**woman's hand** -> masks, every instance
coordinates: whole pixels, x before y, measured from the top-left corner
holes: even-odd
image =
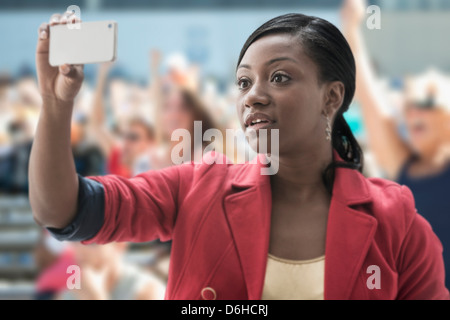
[[[74,100],[80,89],[84,78],[82,65],[63,65],[58,67],[54,67],[49,64],[49,54],[50,26],[62,24],[63,25],[69,22],[79,22],[79,19],[71,12],[67,12],[63,14],[55,14],[51,16],[49,23],[43,23],[38,29],[39,39],[37,44],[36,57],[36,66],[40,92],[43,100],[60,101],[69,102]]]
[[[359,28],[363,21],[365,17],[366,13],[367,1],[365,0],[345,0],[341,9],[342,26],[346,29],[354,29]]]

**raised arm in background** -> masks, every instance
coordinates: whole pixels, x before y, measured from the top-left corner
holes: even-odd
[[[153,104],[155,121],[155,135],[156,143],[160,146],[163,141],[163,130],[161,126],[162,122],[162,96],[163,92],[162,81],[160,73],[161,56],[161,52],[156,49],[152,49],[149,56],[150,64],[150,75],[148,92],[149,94],[150,100]]]
[[[341,13],[342,17],[343,32],[352,49],[356,62],[356,87],[355,98],[361,105],[363,118],[367,133],[369,148],[373,151],[376,161],[391,180],[396,178],[404,164],[411,155],[411,150],[402,139],[398,132],[395,121],[390,117],[382,112],[383,108],[386,104],[382,97],[377,91],[377,85],[374,72],[372,69],[361,32],[361,28],[366,12],[366,0],[345,0]]]
[[[95,139],[105,157],[109,157],[111,151],[115,144],[113,135],[106,125],[105,98],[105,92],[108,73],[113,63],[102,63],[99,67],[96,87],[93,94],[90,127],[90,131],[95,137]]]

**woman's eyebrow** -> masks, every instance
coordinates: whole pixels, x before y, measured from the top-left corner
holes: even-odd
[[[294,59],[289,57],[277,57],[279,58],[275,58],[270,60],[266,63],[266,67],[267,66],[280,61],[291,61],[297,63],[299,62]]]
[[[246,64],[243,64],[239,65],[237,69],[243,68],[250,69],[251,69],[250,65]]]
[[[266,66],[268,66],[274,63],[282,61],[291,61],[295,63],[297,63],[299,62],[294,59],[289,57],[280,57],[272,59],[265,63]],[[237,69],[243,68],[250,69],[251,69],[251,66],[247,64],[240,64]]]

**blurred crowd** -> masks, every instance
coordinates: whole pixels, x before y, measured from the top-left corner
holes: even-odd
[[[202,79],[201,67],[189,63],[182,54],[176,53],[164,57],[158,50],[152,50],[148,57],[148,80],[146,85],[128,80],[118,65],[111,63],[98,65],[94,83],[85,82],[76,101],[73,118],[71,138],[77,172],[84,176],[115,174],[130,178],[144,171],[159,169],[172,165],[171,150],[180,141],[171,141],[172,130],[183,128],[193,134],[193,121],[202,121],[202,134],[211,127],[222,130],[239,128],[235,105],[236,87],[232,84],[220,92],[212,79]],[[450,204],[448,200],[450,185],[450,77],[437,69],[429,69],[420,74],[397,79],[382,79],[375,73],[360,30],[364,16],[364,1],[346,1],[342,12],[343,30],[355,55],[358,73],[356,98],[352,108],[360,108],[362,116],[360,120],[368,133],[362,142],[367,160],[366,175],[375,175],[394,180],[410,187],[414,194],[418,211],[427,218],[444,245],[444,253],[447,270],[450,260],[447,249],[450,245]],[[83,299],[88,297],[144,299],[162,298],[164,280],[141,272],[124,262],[123,256],[128,247],[121,244],[86,247],[56,243],[44,231],[36,250],[36,261],[42,272],[37,281],[37,298]],[[25,68],[14,78],[7,73],[0,73],[0,192],[9,194],[18,193],[26,194],[28,158],[41,106],[41,100],[33,69]],[[67,277],[61,270],[74,263],[87,266],[87,279],[98,286],[83,285],[87,289],[77,295],[64,291]],[[187,159],[194,159],[195,153],[203,151],[194,149],[193,141],[187,141],[190,152],[181,155]],[[223,141],[213,141],[221,150],[225,150]],[[237,153],[226,155],[236,161]]]
[[[234,103],[235,87],[233,83],[224,93],[220,93],[213,81],[207,80],[201,82],[199,67],[189,63],[181,53],[175,53],[164,58],[158,50],[151,50],[148,61],[149,75],[148,84],[130,81],[116,63],[106,63],[96,66],[96,73],[92,85],[86,80],[75,102],[72,123],[71,140],[76,170],[80,175],[89,176],[112,174],[130,178],[144,171],[160,169],[172,165],[171,151],[176,144],[183,144],[178,155],[185,161],[194,160],[195,154],[203,151],[206,146],[212,143],[220,149],[225,141],[204,142],[199,150],[195,150],[193,140],[187,141],[170,139],[174,129],[186,129],[194,138],[194,121],[202,121],[202,135],[209,129],[237,129],[239,124],[235,111]],[[57,242],[43,230],[34,250],[34,260],[39,272],[36,282],[35,299],[91,299],[95,298],[126,299],[162,299],[168,270],[168,259],[171,244],[156,242],[149,245],[157,261],[144,260],[145,271],[127,262],[124,258],[127,246],[116,244],[105,246],[84,246]],[[25,68],[15,79],[4,72],[0,76],[0,194],[27,194],[28,159],[42,103],[34,72],[31,68]],[[80,265],[83,270],[83,290],[67,291],[67,268],[71,265]],[[230,157],[236,160],[234,151]]]
[[[91,85],[85,82],[75,104],[71,135],[72,146],[77,172],[84,176],[110,174],[117,174],[129,178],[144,171],[162,168],[171,165],[170,156],[171,147],[181,141],[170,141],[173,130],[183,128],[193,134],[193,121],[202,121],[202,133],[211,128],[237,128],[238,123],[233,108],[234,85],[230,87],[227,93],[220,95],[213,81],[200,82],[198,66],[190,65],[183,55],[176,53],[167,57],[162,65],[162,56],[156,49],[149,54],[149,73],[148,86],[132,82],[122,76],[123,72],[111,62],[98,66],[95,83]],[[14,79],[6,73],[0,74],[0,189],[5,192],[27,192],[27,160],[31,145],[41,106],[41,100],[34,73],[30,69]],[[183,157],[194,159],[194,149],[191,154],[187,154]],[[164,74],[160,74],[161,69],[167,70]]]

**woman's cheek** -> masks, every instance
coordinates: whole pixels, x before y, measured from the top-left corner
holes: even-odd
[[[243,118],[243,116],[245,109],[242,98],[238,98],[240,99],[237,99],[236,108],[237,115],[239,122],[240,125],[242,129],[245,129]]]

